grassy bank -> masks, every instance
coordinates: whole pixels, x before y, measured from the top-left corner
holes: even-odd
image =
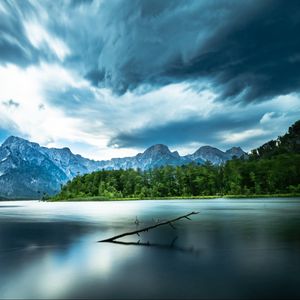
[[[96,197],[82,197],[78,198],[60,199],[48,199],[44,201],[47,201],[53,202],[70,201],[128,201],[151,200],[167,200],[190,199],[209,199],[226,198],[230,199],[251,198],[270,198],[279,197],[283,198],[288,197],[290,198],[295,197],[300,197],[300,194],[294,193],[296,194],[292,194],[290,193],[288,194],[263,194],[241,195],[224,195],[202,196],[197,196],[175,197],[154,197],[156,198],[150,197],[140,198],[136,197],[124,198],[111,198],[95,196]]]

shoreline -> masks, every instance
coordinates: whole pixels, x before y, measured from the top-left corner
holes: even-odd
[[[264,199],[273,198],[300,198],[300,194],[258,194],[256,195],[224,195],[202,196],[195,196],[163,197],[149,197],[141,198],[137,197],[127,198],[108,198],[96,196],[92,197],[69,198],[67,199],[49,199],[45,200],[37,199],[42,201],[49,202],[86,202],[93,201],[97,202],[120,201],[130,201],[161,200],[191,200],[196,199],[194,200],[204,199],[202,200],[219,199],[223,198],[226,199],[256,199],[260,198]]]

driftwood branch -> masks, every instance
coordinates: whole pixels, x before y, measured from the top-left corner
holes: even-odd
[[[183,216],[178,217],[174,219],[162,222],[156,224],[142,229],[124,233],[119,235],[114,236],[110,238],[99,241],[97,242],[115,242],[115,240],[119,239],[126,236],[133,235],[137,234],[139,237],[139,233],[143,232],[147,232],[152,229],[159,227],[159,226],[168,225],[175,229],[175,228],[172,223],[173,223],[181,219],[185,218],[190,220],[189,216],[194,215],[200,213],[198,212],[192,212],[188,214]]]

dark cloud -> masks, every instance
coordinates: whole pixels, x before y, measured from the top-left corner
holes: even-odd
[[[105,77],[105,73],[96,69],[91,69],[86,75],[85,73],[85,78],[89,80],[92,84],[92,85],[96,86],[101,82],[103,81]]]
[[[46,109],[45,105],[43,104],[39,104],[38,107],[39,110],[41,111]]]
[[[195,116],[191,115],[187,118],[158,125],[154,123],[150,125],[141,127],[131,131],[121,130],[111,138],[108,144],[109,147],[128,148],[126,147],[144,149],[154,144],[162,143],[174,148],[185,146],[191,144],[204,144],[214,146],[224,150],[234,146],[240,146],[247,151],[259,146],[267,141],[285,133],[289,126],[299,119],[299,107],[295,107],[295,111],[287,112],[282,112],[280,107],[276,107],[274,104],[267,102],[259,106],[255,104],[248,106],[247,113],[245,113],[243,107],[232,107],[227,104],[221,109],[213,113],[206,117]],[[237,133],[240,137],[235,138]],[[273,109],[272,113],[269,109]]]
[[[23,66],[33,63],[37,63],[37,57],[38,53],[31,44],[27,36],[24,28],[23,23],[25,16],[29,15],[35,11],[35,8],[31,5],[29,1],[19,1],[15,2],[3,0],[0,4],[0,63],[12,63],[17,64]]]
[[[72,6],[70,1],[64,1],[60,3],[57,0],[57,7],[53,5],[53,1],[46,0],[42,2],[34,1],[2,0],[0,3],[0,64],[5,64],[10,63],[25,67],[42,62],[54,63],[61,62],[62,57],[60,57],[62,45],[65,37],[63,28],[67,25],[61,20],[57,20],[57,10],[64,9],[71,11]],[[52,30],[52,24],[60,24],[59,31]],[[71,31],[69,35],[74,35]],[[34,25],[31,27],[27,25]]]
[[[184,120],[168,122],[168,123],[158,126],[154,125],[127,132],[121,132],[116,136],[111,139],[108,146],[114,146],[116,145],[121,148],[134,147],[141,148],[145,148],[158,143],[166,144],[172,147],[180,146],[192,143],[202,143],[222,147],[224,146],[223,141],[224,136],[220,133],[227,131],[242,131],[250,128],[258,123],[263,114],[252,112],[246,117],[229,116],[229,114],[221,113],[216,113],[208,118],[190,117]]]
[[[298,37],[300,30],[300,2],[296,0],[282,1],[278,0],[254,1],[146,1],[133,0],[131,1],[108,1],[100,8],[98,28],[103,46],[99,52],[98,63],[98,76],[91,76],[93,82],[103,82],[117,93],[121,94],[128,90],[134,90],[145,84],[154,88],[174,82],[189,81],[193,83],[206,79],[220,95],[220,99],[228,99],[240,102],[261,101],[277,95],[287,94],[299,89],[300,71],[300,41]]]
[[[20,102],[19,104],[18,102],[11,99],[10,100],[4,101],[2,101],[2,104],[7,107],[11,107],[18,108],[20,106]]]
[[[51,61],[56,59],[47,48],[36,49],[30,43],[24,29],[24,20],[38,20],[47,31],[65,42],[71,51],[64,61],[65,67],[74,68],[94,85],[111,88],[116,94],[122,94],[129,90],[143,93],[171,83],[188,82],[196,89],[205,81],[211,88],[219,94],[219,100],[228,100],[245,103],[262,101],[276,96],[298,91],[300,78],[300,40],[298,36],[300,29],[300,2],[296,0],[283,1],[279,0],[221,0],[217,1],[169,0],[131,0],[105,1],[57,0],[54,5],[52,1],[37,2],[21,1],[2,1],[1,5],[6,12],[0,12],[0,62],[11,62],[24,65],[44,60]],[[43,13],[48,15],[47,22],[43,18]]]

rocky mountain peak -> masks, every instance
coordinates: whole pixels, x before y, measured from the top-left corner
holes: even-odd
[[[14,136],[10,136],[3,142],[2,146],[8,146],[12,144],[21,143],[27,142],[26,140],[19,137]]]
[[[151,146],[144,151],[144,154],[171,154],[171,152],[167,146],[163,144],[156,144],[152,146]]]
[[[34,147],[39,147],[39,144],[30,142],[27,140],[19,137],[13,136],[11,136],[7,138],[2,145],[2,147],[7,147],[11,148],[16,147],[23,145],[30,145]]]
[[[199,163],[204,163],[205,161],[209,161],[214,164],[218,164],[217,165],[224,163],[227,159],[228,161],[228,155],[224,152],[214,147],[209,146],[207,145],[208,146],[203,146],[198,149],[194,154],[188,156],[188,158],[190,158],[194,161],[201,162]]]
[[[65,147],[60,149],[55,148],[54,150],[62,153],[66,155],[73,155],[72,151],[69,149],[71,148]]]
[[[231,157],[236,156],[236,157],[240,157],[246,154],[241,148],[242,147],[233,147],[231,148],[227,150],[226,149],[226,154],[230,155]]]
[[[222,154],[224,153],[220,150],[214,147],[213,147],[206,145],[207,146],[203,146],[198,149],[194,154],[205,154],[212,153],[217,154],[215,153]]]
[[[180,153],[179,155],[178,151],[173,151],[172,154],[174,157],[180,158]]]

